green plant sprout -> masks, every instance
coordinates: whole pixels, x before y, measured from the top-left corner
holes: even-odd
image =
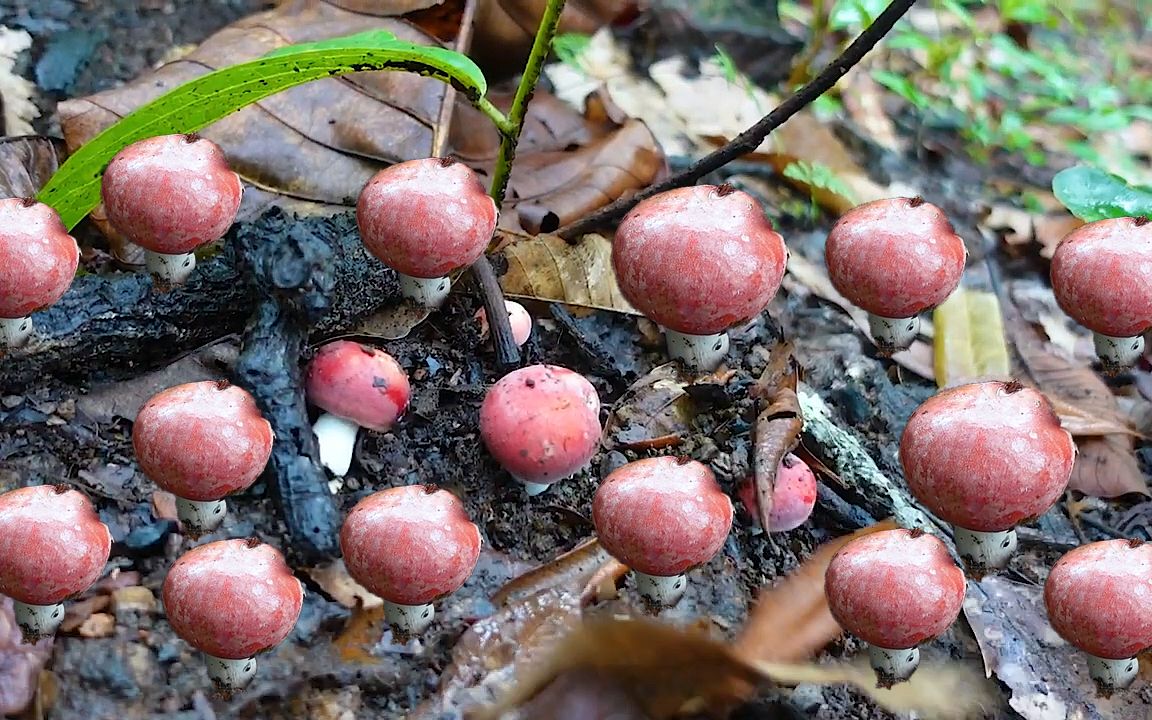
[[[591,40],[591,36],[580,33],[561,33],[554,37],[552,43],[552,50],[560,62],[576,69],[580,68],[580,57],[587,49]]]
[[[783,172],[784,177],[804,183],[809,189],[809,199],[808,214],[813,218],[818,217],[819,211],[815,190],[824,190],[837,194],[847,199],[851,203],[855,204],[852,191],[835,173],[833,169],[824,164],[800,160],[796,160],[787,165]]]

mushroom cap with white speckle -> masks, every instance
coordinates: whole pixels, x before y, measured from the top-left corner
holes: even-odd
[[[74,238],[69,235],[56,211],[48,205],[19,198],[0,199],[0,318],[20,318],[53,304],[63,296],[73,282],[79,261],[79,248]]]

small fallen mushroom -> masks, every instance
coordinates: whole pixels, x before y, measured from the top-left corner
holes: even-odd
[[[133,446],[140,469],[158,486],[176,496],[177,515],[186,533],[194,537],[218,528],[226,515],[226,497],[250,487],[263,471],[269,460],[274,439],[271,426],[261,414],[250,394],[242,388],[224,381],[202,381],[174,386],[155,395],[146,402],[135,419],[132,432]]]
[[[685,591],[687,571],[708,561],[721,549],[730,531],[733,518],[733,506],[728,496],[722,492],[711,470],[701,463],[686,457],[663,456],[638,460],[621,466],[603,479],[593,498],[592,518],[600,543],[608,553],[633,571],[639,592],[652,611],[677,604]]]
[[[522,304],[510,300],[504,300],[510,324],[513,339],[518,346],[523,346],[530,338],[533,327],[533,319]],[[480,327],[480,335],[482,339],[487,337],[489,333],[489,327],[485,308],[481,307],[475,313],[475,318]]]
[[[825,592],[832,615],[841,626],[868,644],[870,663],[877,675],[878,687],[888,688],[911,677],[920,662],[919,645],[941,635],[957,618],[963,606],[966,589],[964,573],[954,562],[942,541],[918,528],[882,531],[853,540],[832,557],[825,576]]]
[[[1050,274],[1053,291],[1060,308],[1078,323],[1093,332],[1096,352],[1107,371],[1112,372],[1132,365],[1143,353],[1145,344],[1142,334],[1152,328],[1152,221],[1145,217],[1122,217],[1091,222],[1071,232],[1060,241],[1053,254]]]
[[[585,377],[569,369],[552,365],[532,365],[508,373],[489,389],[481,405],[479,423],[481,436],[491,455],[513,478],[521,483],[529,496],[544,492],[549,486],[578,472],[588,463],[598,450],[602,428],[600,421],[600,402],[595,389]]]
[[[433,485],[414,485],[392,488],[372,494],[357,503],[349,513],[341,529],[340,544],[346,568],[353,579],[384,600],[384,617],[401,640],[420,633],[431,624],[434,613],[434,601],[455,592],[467,581],[478,561],[481,544],[480,529],[470,520],[461,501],[452,494]]]
[[[919,197],[876,200],[853,208],[836,222],[826,240],[825,257],[830,279],[835,289],[856,306],[868,312],[871,335],[878,349],[890,353],[908,348],[919,333],[920,313],[940,305],[959,285],[968,255],[964,244],[941,209]]]
[[[313,425],[321,462],[340,478],[350,469],[357,434],[361,427],[384,433],[403,415],[410,401],[411,389],[407,374],[395,359],[383,350],[351,341],[340,340],[323,345],[309,363],[305,381],[306,393],[309,402],[324,411]]]
[[[231,170],[220,146],[195,134],[175,134],[149,138],[130,144],[115,155],[104,172],[100,190],[108,222],[129,240],[145,249],[146,269],[166,285],[182,284],[195,269],[195,250],[224,236],[235,220],[241,201],[243,187],[238,175]]]
[[[174,632],[193,647],[204,653],[209,677],[220,692],[227,696],[246,686],[257,673],[256,655],[278,645],[292,631],[301,613],[304,589],[277,549],[254,538],[217,541],[194,548],[178,558],[169,570],[162,587],[164,611]]]
[[[66,484],[25,487],[0,494],[0,593],[13,599],[15,620],[21,631],[24,643],[32,644],[55,633],[65,616],[64,601],[90,588],[100,576],[110,556],[112,540],[108,528],[102,523],[89,499]]]
[[[1138,655],[1152,648],[1152,544],[1134,540],[1118,539],[1091,543],[1072,550],[1060,558],[1052,568],[1045,584],[1044,598],[1051,627],[1066,641],[1087,654],[1089,672],[1102,696],[1109,697],[1115,690],[1128,688],[1139,673]]]
[[[913,412],[901,437],[899,455],[911,493],[937,516],[953,525],[956,548],[973,578],[1004,567],[1017,548],[1016,526],[1041,516],[1066,491],[1076,456],[1076,445],[1044,394],[1015,382],[992,381],[964,385],[944,390],[925,401]]]
[[[641,201],[622,219],[612,245],[612,262],[622,295],[641,313],[664,328],[669,356],[709,372],[721,363],[729,348],[728,329],[759,316],[778,291],[784,274],[788,250],[755,198],[726,184],[719,186],[705,185],[671,190]]]
[[[449,275],[456,270],[469,266],[483,254],[494,233],[497,221],[497,208],[475,172],[466,165],[451,158],[432,157],[398,163],[378,172],[364,187],[358,199],[356,217],[362,241],[370,253],[396,272],[403,296],[425,307],[438,307],[447,296],[451,287]]]
[[[32,313],[56,303],[71,286],[79,264],[79,248],[52,207],[30,198],[8,198],[0,200],[0,318],[0,352],[6,347],[19,347],[27,343],[33,332]]]
[[[790,532],[807,522],[815,506],[818,492],[817,480],[810,467],[796,455],[789,453],[779,462],[772,489],[772,502],[769,514],[769,532]],[[763,532],[760,520],[760,511],[754,475],[740,484],[737,494],[753,523],[751,534],[756,535]]]

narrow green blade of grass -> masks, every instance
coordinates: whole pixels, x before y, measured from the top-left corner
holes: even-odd
[[[402,41],[386,31],[371,31],[348,36],[280,48],[258,59],[208,73],[178,87],[133,111],[100,133],[70,156],[38,194],[38,199],[56,209],[70,230],[100,202],[100,181],[106,165],[119,150],[140,139],[166,134],[195,132],[233,112],[283,90],[321,78],[368,70],[397,70],[417,73],[449,83],[472,101],[482,98],[488,89],[482,71],[467,56],[444,48],[418,45]]]
[[[934,347],[936,379],[938,387],[942,388],[972,381],[990,379],[1007,379],[1011,373],[1011,363],[1006,342],[1001,310],[996,294],[960,287],[933,312],[933,323],[935,328]]]

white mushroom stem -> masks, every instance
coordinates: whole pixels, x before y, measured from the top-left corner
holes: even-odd
[[[178,519],[186,530],[197,533],[203,533],[213,531],[221,525],[227,512],[226,500],[204,501],[195,501],[177,497],[175,503]]]
[[[918,667],[920,659],[920,652],[917,647],[901,649],[892,649],[884,648],[874,645],[869,645],[868,651],[870,664],[877,674],[878,686],[886,688],[900,682],[907,681]]]
[[[346,475],[350,468],[357,435],[360,426],[354,422],[328,413],[322,413],[313,426],[313,431],[317,439],[320,459],[321,463],[339,477]]]
[[[236,659],[219,658],[205,653],[205,659],[208,674],[215,687],[230,693],[242,689],[249,684],[256,674],[257,668],[257,661],[255,657]]]
[[[666,342],[668,354],[672,359],[679,360],[691,367],[710,372],[719,366],[727,354],[730,343],[727,332],[708,335],[692,335],[665,329]]]
[[[1115,337],[1094,332],[1094,343],[1097,356],[1106,363],[1121,367],[1128,367],[1137,361],[1144,352],[1145,344],[1143,336],[1139,335],[1132,337]]]
[[[995,532],[981,532],[953,526],[955,544],[958,552],[970,571],[981,573],[1004,568],[1017,549],[1018,541],[1015,529]]]
[[[432,603],[416,605],[404,605],[385,600],[383,604],[384,617],[387,623],[401,634],[407,636],[417,635],[429,627],[433,619],[435,611]]]
[[[684,593],[687,584],[685,575],[681,574],[670,576],[654,576],[634,571],[637,590],[642,597],[657,607],[670,607],[678,603]]]
[[[883,350],[897,351],[907,349],[918,336],[920,327],[920,319],[918,315],[910,318],[889,318],[868,314],[870,333],[876,345]]]
[[[30,642],[35,642],[44,637],[53,635],[59,627],[65,617],[65,611],[63,603],[44,605],[37,605],[14,601],[13,606],[15,620],[25,639]]]
[[[1127,688],[1133,681],[1139,673],[1139,661],[1136,657],[1120,659],[1109,659],[1087,654],[1087,661],[1090,676],[1102,693],[1109,694],[1114,690],[1121,690]]]
[[[29,316],[17,318],[0,318],[0,347],[19,347],[25,344],[31,336],[33,331],[33,323]]]
[[[145,250],[145,262],[148,272],[163,282],[169,285],[178,285],[184,283],[196,267],[196,259],[194,253],[172,254],[163,254]]]
[[[541,494],[548,490],[551,486],[550,484],[538,483],[521,480],[517,478],[518,482],[522,483],[526,495],[530,497],[536,496]]]
[[[399,283],[402,296],[423,307],[432,308],[439,307],[448,296],[451,289],[451,282],[449,277],[419,278],[397,273]]]

